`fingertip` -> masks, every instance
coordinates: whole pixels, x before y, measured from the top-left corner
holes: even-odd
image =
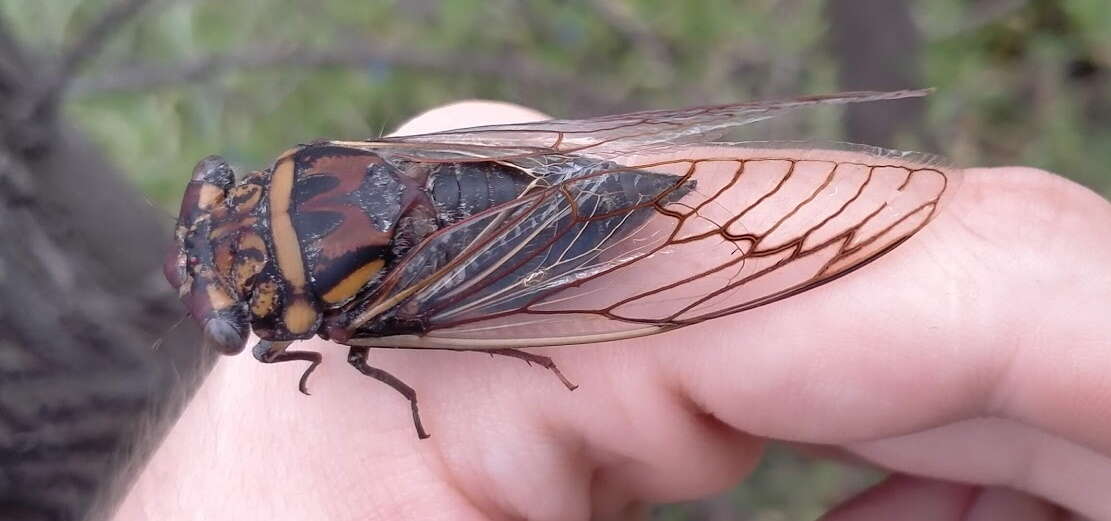
[[[487,100],[465,100],[440,106],[426,111],[410,119],[397,128],[391,135],[414,135],[476,126],[530,122],[551,119],[548,115],[533,109],[512,103]]]
[[[1015,521],[1047,521],[1060,518],[1059,513],[1055,507],[1042,500],[1020,492],[996,487],[986,488],[907,476],[894,476],[844,503],[823,517],[820,521],[884,521],[894,519],[905,521],[974,521],[1004,519]]]
[[[897,475],[889,478],[843,503],[821,518],[821,521],[877,521],[893,519],[899,519],[903,521],[932,521],[959,520],[976,496],[977,487]]]

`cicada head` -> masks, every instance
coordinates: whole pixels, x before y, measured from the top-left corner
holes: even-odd
[[[254,214],[263,188],[250,184],[236,185],[234,173],[226,161],[217,156],[208,156],[196,165],[184,195],[175,233],[176,245],[171,249],[164,266],[165,276],[177,290],[189,313],[203,329],[206,342],[224,354],[238,354],[245,346],[250,328],[248,309],[251,279],[261,270],[265,260],[265,247],[253,228],[258,219]]]

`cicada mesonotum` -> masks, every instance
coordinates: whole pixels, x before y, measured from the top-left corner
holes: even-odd
[[[243,350],[250,330],[262,339],[252,350],[260,362],[309,361],[299,385],[302,391],[321,354],[287,349],[293,341],[318,336],[349,346],[348,362],[363,373],[391,385],[409,399],[418,436],[424,437],[413,390],[392,375],[366,363],[369,347],[481,350],[538,362],[559,374],[551,360],[516,348],[591,343],[660,333],[771,303],[828,282],[890,251],[928,223],[957,184],[959,173],[924,156],[858,146],[853,152],[808,153],[802,145],[786,143],[712,143],[723,131],[806,106],[887,100],[924,95],[923,91],[847,93],[790,100],[483,127],[365,141],[320,141],[287,150],[268,168],[237,181],[226,161],[214,156],[200,161],[186,190],[166,274],[205,333],[207,343],[230,355]]]

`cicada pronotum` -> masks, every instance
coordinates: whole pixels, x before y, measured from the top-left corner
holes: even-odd
[[[261,338],[253,353],[261,362],[307,361],[300,388],[321,359],[318,353],[287,350],[292,341],[316,335],[349,346],[349,364],[395,388],[409,399],[419,437],[424,437],[412,388],[366,362],[369,347],[481,350],[537,361],[559,374],[551,360],[516,348],[592,343],[661,333],[778,301],[837,278],[890,251],[928,223],[957,185],[959,173],[925,156],[858,146],[853,152],[810,154],[801,143],[713,143],[726,130],[807,106],[887,100],[924,95],[923,91],[845,93],[783,101],[643,112],[594,118],[491,126],[365,141],[320,141],[286,150],[268,170],[251,173],[238,182],[227,163],[214,155],[199,162],[186,191],[176,231],[177,243],[165,270],[211,345],[230,355],[243,350],[250,329]]]

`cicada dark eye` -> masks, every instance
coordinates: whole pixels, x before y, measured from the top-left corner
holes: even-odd
[[[199,161],[195,167],[192,176],[192,181],[201,181],[212,184],[222,189],[226,190],[232,187],[235,182],[235,178],[234,173],[227,161],[217,155],[210,155]]]
[[[232,355],[237,354],[243,350],[247,342],[248,328],[245,321],[233,321],[219,315],[206,321],[204,327],[204,336],[206,344],[223,354]]]

